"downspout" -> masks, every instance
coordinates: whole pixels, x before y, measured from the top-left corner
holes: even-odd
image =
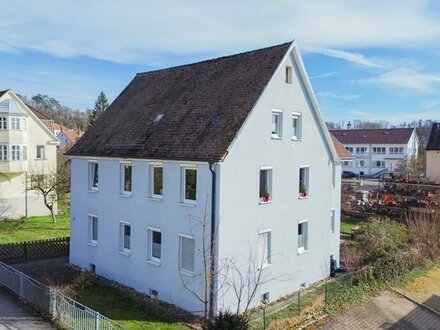
[[[210,247],[210,265],[209,288],[209,303],[208,318],[211,319],[214,315],[214,304],[215,296],[214,298],[215,276],[215,251],[216,229],[216,223],[215,218],[216,214],[215,210],[216,206],[216,173],[214,167],[214,161],[210,160],[209,163],[209,169],[212,175],[212,180],[211,189],[212,187],[211,196],[211,224]]]

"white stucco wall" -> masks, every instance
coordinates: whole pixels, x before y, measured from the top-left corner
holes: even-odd
[[[426,151],[426,175],[428,179],[435,181],[440,182],[440,151],[438,150],[428,150],[430,151]]]
[[[234,142],[225,161],[221,166],[219,212],[219,260],[233,259],[240,266],[242,274],[246,274],[249,260],[253,260],[255,264],[254,271],[258,272],[258,232],[271,229],[271,265],[262,270],[262,282],[275,279],[260,286],[252,305],[259,305],[262,293],[268,292],[271,301],[299,289],[302,283],[309,285],[329,275],[330,254],[339,259],[339,220],[340,166],[336,170],[336,184],[333,188],[333,162],[317,120],[313,113],[297,72],[294,71],[293,84],[284,83],[285,64],[295,66],[290,57],[281,67],[267,88]],[[261,166],[269,166],[273,168],[272,189],[272,203],[261,205],[259,197],[259,174]],[[283,113],[283,139],[271,139],[271,123],[272,109],[281,109]],[[299,199],[299,166],[310,166],[310,176],[309,180],[310,196],[305,199]],[[297,239],[298,222],[308,219],[308,250],[302,254],[298,254]],[[302,141],[291,141],[292,112],[302,112]],[[219,298],[219,309],[235,307],[237,300],[232,291],[226,286]],[[335,233],[330,233],[331,217],[332,208],[336,213],[336,224]],[[228,276],[231,281],[233,270]]]

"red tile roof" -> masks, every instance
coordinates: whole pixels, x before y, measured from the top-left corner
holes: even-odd
[[[414,130],[413,128],[394,128],[392,129],[367,129],[333,130],[329,131],[344,145],[351,144],[407,144]]]
[[[354,158],[354,157],[341,143],[334,135],[330,133],[331,138],[336,151],[338,155],[341,160],[350,159]]]

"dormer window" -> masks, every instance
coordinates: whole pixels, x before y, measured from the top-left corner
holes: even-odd
[[[292,67],[290,66],[286,66],[285,71],[285,82],[291,84],[292,84]]]

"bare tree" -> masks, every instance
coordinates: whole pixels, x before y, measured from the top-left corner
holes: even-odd
[[[2,198],[1,194],[0,196],[0,220],[2,220],[7,219],[11,209],[10,205],[7,201],[6,199]]]
[[[401,175],[405,176],[410,179],[418,179],[422,177],[425,169],[424,162],[423,164],[424,158],[420,157],[421,158],[417,158],[414,156],[410,156],[402,159],[398,162],[398,170],[401,174]]]

